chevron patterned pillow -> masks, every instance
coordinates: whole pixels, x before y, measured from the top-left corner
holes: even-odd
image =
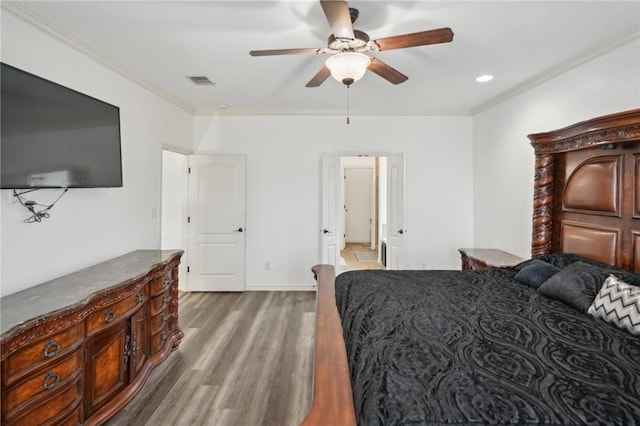
[[[588,309],[588,313],[595,318],[602,319],[619,327],[635,335],[640,335],[640,287],[634,286],[626,283],[614,275],[610,275],[605,281],[592,303]]]

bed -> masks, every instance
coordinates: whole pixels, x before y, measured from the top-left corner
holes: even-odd
[[[332,265],[318,265],[312,268],[318,284],[313,400],[303,425],[472,424],[640,424],[640,327],[633,309],[640,309],[640,171],[640,109],[595,118],[556,131],[529,135],[535,154],[535,166],[531,258],[513,267],[459,271],[353,271],[335,276]],[[613,308],[632,310],[612,319]]]

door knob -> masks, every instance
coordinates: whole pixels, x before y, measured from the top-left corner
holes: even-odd
[[[235,232],[242,232],[245,230],[241,227],[240,227],[236,230],[233,231]]]
[[[400,234],[404,234],[404,230],[402,229],[401,229],[397,232]]]
[[[325,228],[324,230],[323,228],[323,233],[326,234],[331,233],[331,231],[330,231]]]

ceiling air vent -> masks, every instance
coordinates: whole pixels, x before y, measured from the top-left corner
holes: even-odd
[[[209,85],[212,86],[216,84],[207,77],[205,76],[187,76],[187,78],[191,80],[194,84],[201,86],[205,86]]]

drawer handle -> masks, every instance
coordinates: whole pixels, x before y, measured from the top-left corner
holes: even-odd
[[[125,372],[128,368],[129,358],[131,353],[130,338],[129,334],[128,336],[127,334],[125,342],[124,354],[124,367],[123,365]]]
[[[133,345],[132,349],[133,355],[133,362],[134,366],[135,366],[137,362],[138,348],[138,343],[137,334],[135,331],[133,334],[132,340],[133,338]]]
[[[105,323],[110,323],[114,320],[116,316],[115,312],[111,309],[107,309],[105,312],[105,320],[104,318]]]
[[[44,357],[47,358],[51,358],[57,355],[61,349],[61,345],[55,341],[53,340],[49,340],[46,344],[44,350]]]
[[[163,312],[161,316],[162,320],[162,326],[164,327],[169,319],[171,317]]]
[[[45,377],[44,380],[43,387],[45,390],[49,390],[54,389],[57,384],[59,383],[60,379],[58,375],[53,372],[49,372]]]
[[[136,298],[137,296],[137,302],[139,303],[143,303],[144,301],[144,297],[142,293],[137,293]]]
[[[165,305],[169,303],[172,299],[172,298],[169,294],[165,294],[163,297],[163,305]]]
[[[169,285],[171,282],[171,278],[168,274],[166,277],[165,275],[164,282],[164,287],[170,286]]]

